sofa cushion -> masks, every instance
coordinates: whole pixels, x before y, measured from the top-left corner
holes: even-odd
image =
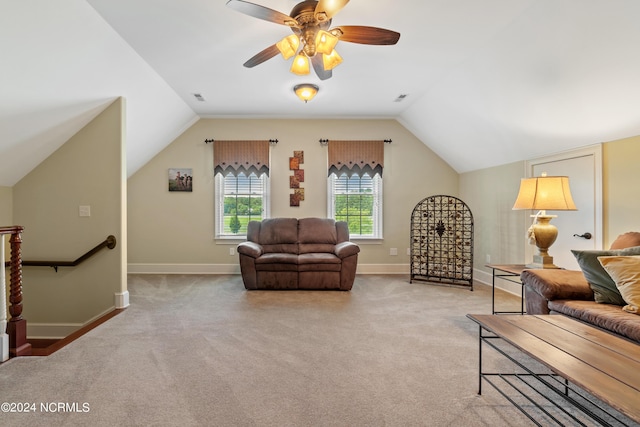
[[[336,226],[334,219],[320,218],[303,218],[298,220],[298,232],[299,254],[309,253],[328,252],[333,254],[336,243],[338,243]]]
[[[603,256],[617,256],[640,255],[640,246],[630,247],[631,248],[612,250],[572,250],[571,252],[574,254],[583,273],[594,293],[594,298],[596,302],[613,304],[623,306],[625,302],[617,288],[613,280],[598,261],[598,257]]]
[[[640,317],[623,311],[619,306],[603,304],[599,304],[594,301],[564,300],[549,301],[549,307],[551,311],[563,314],[591,324],[613,332],[631,339],[640,343]]]
[[[614,281],[624,300],[628,304],[622,308],[629,313],[640,314],[640,256],[610,256],[608,257],[599,257],[598,259],[604,268]]]
[[[295,218],[271,218],[262,221],[258,237],[258,241],[262,246],[265,253],[283,253],[298,254],[298,220]]]
[[[289,264],[298,265],[298,255],[294,254],[284,253],[266,253],[256,259],[256,265],[265,264],[270,264],[274,263],[279,264]]]
[[[256,271],[297,271],[298,267],[297,262],[299,257],[295,254],[281,253],[266,253],[255,260],[255,267]]]

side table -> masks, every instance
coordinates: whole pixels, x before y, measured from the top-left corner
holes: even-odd
[[[522,271],[528,268],[524,265],[518,264],[508,264],[504,265],[496,264],[488,264],[485,266],[492,269],[492,314],[525,314],[524,301],[524,286],[519,278]],[[496,278],[497,278],[521,285],[521,311],[495,311],[495,290]]]

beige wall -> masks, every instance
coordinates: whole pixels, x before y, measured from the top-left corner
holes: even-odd
[[[12,187],[6,187],[0,186],[0,226],[9,226],[14,225],[12,217],[13,203],[13,191]]]
[[[16,225],[13,222],[13,216],[12,212],[13,208],[13,191],[12,187],[8,187],[0,186],[0,226],[9,226]],[[9,259],[9,248],[7,243],[5,249],[5,259]],[[9,236],[3,236],[3,242],[8,242]]]
[[[518,192],[520,178],[524,176],[525,167],[524,161],[462,174],[460,176],[460,191],[461,197],[469,206],[474,216],[474,267],[483,269],[488,260],[493,263],[508,264],[523,263],[524,257],[524,239],[525,211],[513,211],[512,207]]]
[[[134,270],[146,269],[141,265],[202,264],[217,264],[237,266],[237,255],[229,256],[229,249],[239,242],[219,241],[214,240],[214,180],[212,170],[213,144],[205,144],[204,139],[279,139],[278,144],[271,149],[271,217],[326,217],[327,211],[327,148],[319,145],[319,139],[392,139],[392,144],[385,144],[385,164],[383,177],[384,207],[384,241],[379,244],[363,244],[359,264],[408,264],[409,226],[412,209],[423,198],[436,194],[447,194],[457,196],[458,174],[395,120],[289,120],[201,119],[128,180],[129,265]],[[299,207],[289,207],[289,177],[288,160],[295,150],[304,150],[305,199]],[[192,193],[169,193],[167,188],[168,168],[193,168],[194,184]],[[389,256],[390,248],[398,248],[398,256]],[[408,267],[401,268],[408,273]]]
[[[105,249],[78,267],[61,267],[57,273],[51,267],[23,267],[23,284],[25,305],[23,315],[28,320],[29,336],[56,336],[45,332],[77,327],[114,308],[114,294],[126,289],[126,283],[121,283],[127,269],[122,255],[126,245],[126,236],[123,232],[126,219],[122,201],[126,183],[123,170],[124,145],[123,134],[124,100],[118,99],[96,118],[13,187],[13,219],[15,223],[24,226],[22,252],[23,260],[56,260],[73,261],[112,234],[119,240],[114,250]],[[79,217],[79,205],[91,206],[91,217]],[[32,333],[37,327],[39,332]]]
[[[474,265],[476,269],[490,273],[486,266],[486,254],[490,255],[492,262],[505,264],[516,263],[524,263],[525,228],[528,223],[524,211],[512,211],[511,209],[517,195],[519,179],[525,176],[525,166],[524,161],[466,173],[460,175],[460,197],[468,203],[474,215],[475,225],[475,250]],[[611,243],[618,235],[627,231],[640,231],[640,180],[637,170],[640,157],[640,136],[603,143],[603,164],[604,236],[603,247],[609,247]]]
[[[604,205],[603,209],[604,223],[604,239],[605,247],[609,247],[619,234],[629,231],[640,231],[640,175],[638,171],[640,160],[640,136],[638,136],[603,144],[603,193]]]

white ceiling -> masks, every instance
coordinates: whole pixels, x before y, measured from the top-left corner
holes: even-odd
[[[0,185],[11,186],[120,95],[127,99],[127,163],[130,176],[200,117],[396,118],[460,173],[640,134],[640,0],[352,0],[333,19],[333,25],[368,25],[400,31],[401,39],[396,46],[371,46],[342,42],[336,47],[345,61],[334,70],[332,78],[321,82],[313,75],[302,77],[288,73],[289,62],[278,56],[250,70],[241,66],[246,60],[291,32],[286,27],[247,16],[225,6],[226,0],[0,0]],[[321,90],[314,100],[304,105],[292,92],[293,85],[303,82],[317,83]],[[288,14],[297,0],[256,0],[258,4]],[[196,101],[192,94],[203,94],[205,102]],[[401,102],[393,102],[401,94],[409,95]]]

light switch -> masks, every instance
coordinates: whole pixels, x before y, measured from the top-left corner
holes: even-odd
[[[82,217],[90,217],[91,215],[91,210],[90,206],[79,206],[79,216]]]

